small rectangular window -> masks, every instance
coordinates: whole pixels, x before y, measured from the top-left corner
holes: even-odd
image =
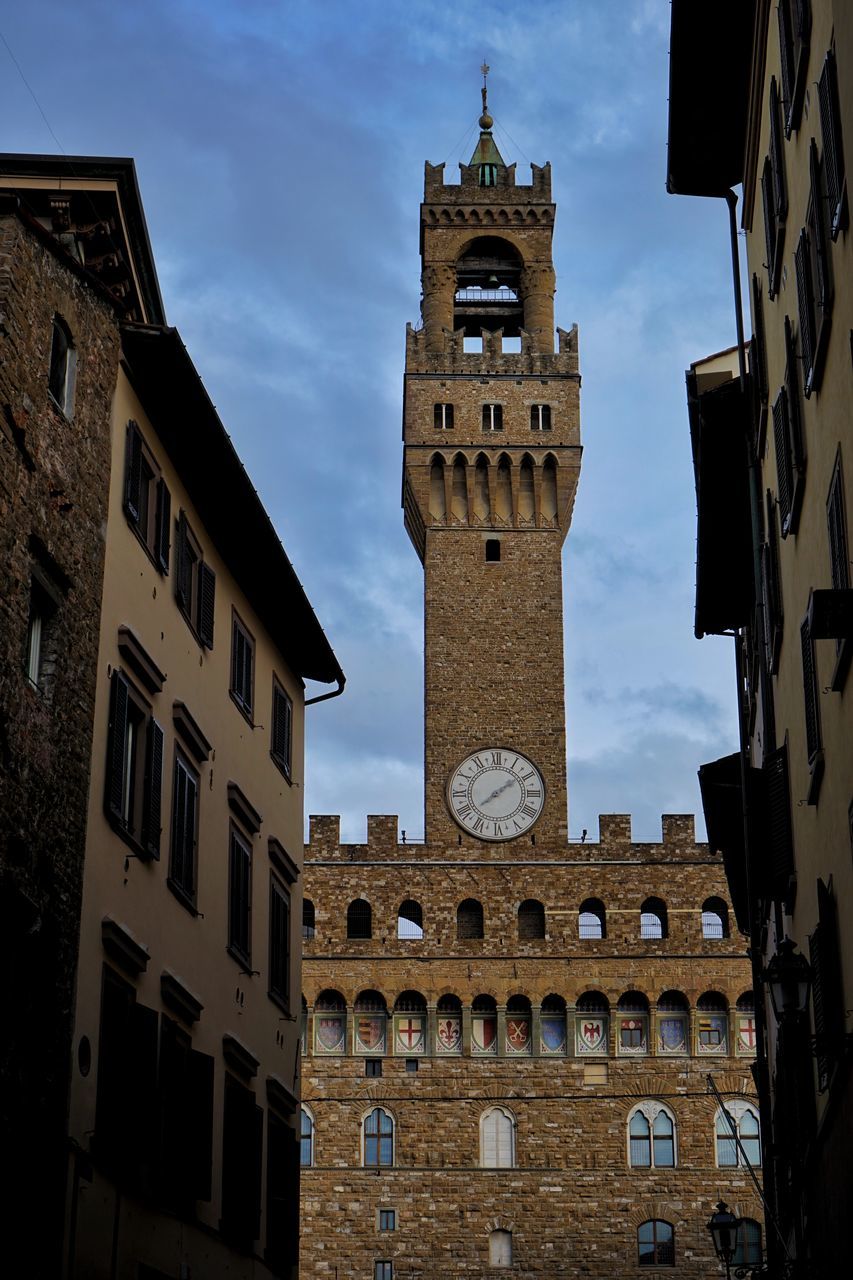
[[[180,750],[176,750],[173,777],[173,796],[169,884],[175,893],[194,907],[196,901],[198,828],[199,818],[199,776]]]
[[[482,407],[482,429],[485,431],[498,431],[503,430],[503,408],[502,404],[494,403],[485,403]]]
[[[392,1231],[396,1229],[396,1211],[392,1209],[379,1209],[379,1231]]]
[[[53,320],[48,385],[50,396],[66,418],[71,418],[73,412],[76,377],[76,352],[70,330],[61,316],[55,315]]]
[[[25,661],[25,667],[28,679],[37,688],[44,691],[55,666],[54,627],[57,609],[57,597],[46,589],[42,582],[34,576],[31,580],[29,612]]]
[[[454,405],[451,403],[434,403],[434,425],[435,429],[446,430],[454,429]]]
[[[277,681],[274,680],[273,687],[271,750],[272,759],[289,779],[292,771],[292,736],[293,702]]]
[[[374,1280],[393,1280],[393,1263],[390,1261],[375,1261],[374,1268]]]
[[[415,1058],[410,1058],[405,1060],[405,1069],[407,1073],[417,1073],[419,1068],[419,1061]]]
[[[546,431],[550,431],[552,426],[551,419],[551,406],[548,404],[534,404],[530,406],[530,424],[531,430]]]
[[[789,318],[785,316],[785,344],[787,356],[785,383],[779,390],[772,409],[782,538],[796,532],[803,492],[805,473],[805,456],[802,434],[802,418],[797,357]]]
[[[177,564],[175,591],[177,603],[200,643],[209,649],[213,648],[215,602],[215,573],[204,560],[200,545],[189,526],[185,513],[181,511],[177,524],[176,548]]]
[[[496,563],[501,561],[501,546],[500,539],[487,539],[485,545],[485,558],[487,563]]]
[[[254,639],[235,614],[232,621],[231,694],[240,709],[251,719],[253,703],[254,667]]]
[[[378,1058],[367,1058],[365,1061],[365,1077],[378,1077],[382,1076],[382,1059]]]
[[[124,494],[124,510],[129,523],[137,534],[159,570],[164,574],[168,574],[171,524],[171,498],[156,462],[145,442],[136,421],[131,420],[127,422],[126,439]]]
[[[269,993],[288,1010],[290,1006],[290,895],[287,889],[276,876],[272,876],[270,883],[269,991]]]
[[[229,841],[229,881],[228,950],[240,963],[248,967],[251,959],[251,844],[232,823]]]
[[[151,709],[122,671],[117,669],[112,672],[105,784],[105,810],[110,823],[142,856],[159,858],[163,752],[163,730],[151,716]]]

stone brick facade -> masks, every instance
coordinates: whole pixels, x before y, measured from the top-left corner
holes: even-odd
[[[119,357],[118,323],[113,308],[83,278],[76,266],[45,244],[38,229],[11,209],[0,217],[0,885],[4,1026],[1,1074],[4,1081],[2,1119],[8,1165],[15,1172],[5,1209],[26,1244],[29,1274],[57,1275],[62,1212],[65,1126],[71,1047],[71,1024],[78,938],[110,460],[110,406]],[[53,319],[62,315],[73,338],[77,361],[73,414],[66,416],[51,397],[48,386]],[[55,592],[52,616],[42,635],[42,680],[37,688],[28,678],[26,664],[33,578]]]
[[[736,1115],[752,1121],[754,1024],[743,940],[732,936],[725,879],[719,859],[695,840],[692,816],[665,815],[660,844],[634,844],[628,815],[602,816],[599,844],[568,842],[560,550],[570,524],[581,456],[577,329],[561,332],[554,352],[551,169],[533,166],[531,186],[517,186],[513,167],[471,163],[457,185],[444,185],[441,167],[427,166],[421,217],[423,328],[408,331],[404,407],[404,516],[425,574],[425,843],[399,842],[395,816],[368,816],[366,844],[341,845],[338,818],[313,817],[305,864],[303,1081],[302,1274],[310,1280],[347,1276],[391,1280],[504,1274],[631,1276],[652,1266],[698,1280],[715,1267],[706,1218],[721,1195],[757,1224],[761,1207],[743,1162],[717,1133],[720,1110],[707,1076]],[[448,777],[468,755],[491,748],[526,754],[543,776],[545,799],[540,817],[515,840],[479,839],[453,818],[446,800]],[[631,1121],[641,1130],[659,1122],[667,1134],[646,1161]],[[517,784],[508,770],[482,792],[485,806]],[[484,109],[479,155],[497,156]],[[480,324],[482,351],[465,347]],[[504,333],[520,339],[520,350],[509,350]]]

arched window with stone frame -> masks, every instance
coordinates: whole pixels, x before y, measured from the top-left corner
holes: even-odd
[[[640,1224],[637,1230],[638,1266],[675,1266],[674,1232],[672,1224],[660,1219],[650,1219]]]
[[[484,919],[482,903],[472,898],[468,898],[459,904],[457,911],[457,940],[483,939],[484,935]]]
[[[410,1057],[425,1054],[427,1045],[427,1009],[425,997],[417,991],[407,990],[399,995],[395,1001],[393,1015],[394,1037],[394,1053],[399,1056]]]
[[[358,898],[350,903],[347,910],[347,939],[365,940],[372,938],[372,910],[369,902],[362,898]]]
[[[300,1110],[300,1164],[302,1168],[312,1167],[314,1163],[314,1117],[307,1105],[303,1103]]]
[[[668,936],[668,915],[666,906],[662,899],[654,896],[646,899],[642,905],[640,917],[640,937],[647,940],[664,939]]]
[[[435,1051],[440,1054],[460,1055],[462,1051],[462,1005],[458,995],[446,993],[440,997],[436,1006],[436,1034]]]
[[[578,936],[582,940],[602,939],[606,937],[606,912],[603,902],[596,898],[590,898],[582,902],[579,909],[578,924]]]
[[[762,1236],[762,1230],[759,1222],[750,1218],[740,1218],[737,1231],[735,1252],[731,1260],[733,1266],[753,1266],[760,1265],[763,1261]]]
[[[757,1107],[743,1099],[731,1099],[726,1101],[724,1107],[717,1111],[715,1119],[715,1142],[717,1166],[721,1168],[734,1168],[741,1166],[761,1167],[760,1121]]]
[[[513,995],[507,1000],[505,1026],[505,1053],[512,1056],[521,1055],[529,1056],[532,1051],[532,1016],[530,999],[522,995]]]
[[[397,921],[397,938],[401,940],[423,940],[423,911],[420,903],[414,900],[407,899],[399,905]]]
[[[490,1232],[489,1239],[489,1266],[494,1268],[503,1267],[511,1267],[513,1262],[512,1247],[512,1233],[504,1229],[495,1229]]]
[[[639,991],[628,991],[618,999],[616,1013],[617,1053],[621,1056],[643,1056],[649,1053],[649,1006],[647,997]]]
[[[702,907],[701,918],[703,938],[707,940],[720,940],[729,937],[728,907],[722,898],[714,896],[705,900]]]
[[[741,994],[736,1001],[735,1014],[735,1046],[737,1055],[753,1057],[756,1053],[757,1027],[755,1016],[755,1005],[754,994],[751,990]]]
[[[473,1056],[488,1055],[495,1055],[497,1051],[497,1006],[494,997],[483,994],[476,997],[472,1003],[471,1022],[471,1052]]]
[[[375,1107],[364,1116],[362,1123],[362,1167],[369,1168],[391,1167],[394,1163],[395,1127],[394,1119],[391,1113],[383,1107]]]
[[[661,994],[657,1001],[656,1012],[657,1040],[656,1051],[659,1056],[688,1055],[690,1051],[689,1006],[687,999],[683,993],[673,990],[667,990]]]
[[[346,1052],[346,1003],[340,992],[326,988],[316,999],[314,1006],[314,1054],[342,1054]]]
[[[494,1106],[485,1110],[480,1117],[480,1167],[485,1168],[514,1168],[516,1160],[516,1121],[513,1112],[503,1106]]]
[[[656,1100],[644,1100],[633,1108],[628,1117],[628,1163],[630,1168],[674,1168],[677,1163],[676,1125],[674,1114],[670,1109]]]
[[[564,1055],[567,1050],[567,1035],[566,1002],[562,996],[553,993],[548,995],[542,1000],[540,1012],[540,1055]]]
[[[724,995],[719,992],[704,992],[696,1002],[696,1048],[698,1055],[728,1055],[728,1003]]]
[[[529,940],[544,939],[546,935],[545,922],[545,909],[542,903],[535,899],[527,899],[521,903],[518,909],[518,940]]]

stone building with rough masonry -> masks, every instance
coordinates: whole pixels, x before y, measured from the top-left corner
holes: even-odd
[[[9,1172],[3,1257],[10,1274],[47,1278],[292,1277],[298,1268],[298,1142],[299,938],[291,922],[302,910],[303,772],[306,679],[344,686],[341,669],[176,330],[166,325],[134,170],[130,160],[0,155],[0,750],[0,895],[5,1003],[2,1045],[4,1146]]]
[[[602,815],[599,842],[568,841],[562,641],[561,558],[580,470],[578,333],[560,330],[554,351],[551,167],[532,166],[531,185],[521,185],[496,148],[484,93],[479,145],[456,185],[427,163],[421,218],[423,324],[407,333],[404,403],[403,515],[425,577],[425,840],[408,843],[395,816],[368,816],[366,843],[341,844],[337,817],[313,817],[305,857],[303,945],[302,1271],[307,1280],[394,1279],[512,1275],[626,1277],[651,1269],[699,1280],[717,1268],[705,1221],[722,1195],[743,1217],[738,1261],[758,1262],[762,1245],[758,1114],[751,1074],[755,1037],[750,968],[733,918],[721,859],[695,839],[692,817],[664,815],[661,843],[635,844],[628,815]]]

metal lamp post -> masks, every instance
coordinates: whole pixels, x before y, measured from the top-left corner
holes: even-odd
[[[730,1211],[726,1203],[722,1200],[716,1205],[716,1210],[709,1219],[707,1226],[711,1235],[717,1257],[725,1264],[727,1280],[730,1280],[731,1272],[730,1267],[737,1248],[737,1237],[740,1220]]]

